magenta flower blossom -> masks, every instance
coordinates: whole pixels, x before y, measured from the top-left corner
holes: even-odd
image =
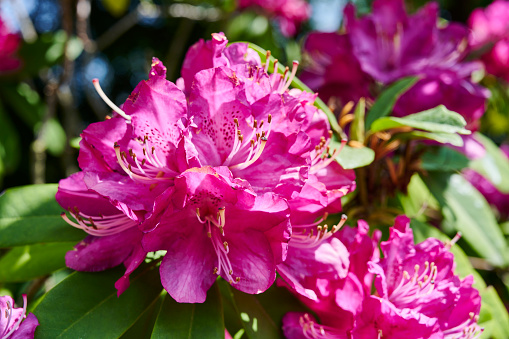
[[[273,1],[267,0],[239,0],[239,8],[256,7],[260,8],[264,11],[277,22],[282,33],[285,37],[290,37],[295,35],[301,23],[308,20],[311,14],[311,7],[305,0],[277,0]]]
[[[13,71],[17,69],[21,66],[21,61],[16,54],[19,48],[21,41],[20,37],[9,30],[3,21],[0,16],[0,73],[8,72]]]
[[[321,324],[308,314],[288,313],[283,320],[283,329],[287,338],[458,338],[476,338],[482,330],[477,324],[480,307],[480,297],[478,291],[472,288],[473,280],[471,276],[461,280],[453,273],[454,269],[453,255],[448,251],[453,242],[445,244],[436,239],[430,238],[415,246],[408,218],[402,216],[397,218],[389,239],[381,244],[383,259],[379,258],[377,247],[378,235],[373,240],[366,236],[368,225],[360,221],[358,233],[352,237],[351,228],[339,233],[342,243],[350,250],[350,266],[348,274],[345,278],[333,279],[317,279],[314,289],[318,298],[317,302],[304,298],[300,298],[321,319]],[[371,289],[374,275],[376,292],[373,296]]]
[[[471,14],[468,21],[469,27],[471,28],[469,41],[471,48],[480,50],[485,52],[480,57],[485,66],[487,72],[505,80],[509,82],[509,61],[507,56],[509,45],[509,2],[502,0],[496,0],[484,9],[480,8],[474,10]]]
[[[165,67],[155,58],[148,79],[140,83],[120,109],[109,102],[96,82],[98,91],[116,112],[112,119],[92,125],[84,131],[79,160],[83,172],[61,182],[59,202],[76,220],[73,226],[80,227],[92,235],[68,255],[68,263],[77,269],[98,270],[124,263],[127,269],[125,276],[115,284],[120,293],[127,287],[129,275],[149,251],[166,250],[160,269],[162,285],[177,302],[204,302],[208,289],[219,275],[240,290],[249,293],[261,293],[274,282],[276,266],[286,259],[291,230],[290,221],[291,209],[308,217],[340,209],[340,197],[354,187],[352,171],[345,171],[334,161],[339,149],[330,158],[321,154],[329,150],[328,124],[324,114],[312,105],[315,95],[288,88],[296,71],[296,64],[290,73],[269,75],[256,58],[250,57],[245,44],[236,44],[226,47],[226,39],[223,34],[214,34],[212,41],[200,42],[191,48],[179,83],[185,94],[175,85],[165,80]],[[316,201],[316,205],[309,209],[303,201]],[[80,258],[86,254],[90,256],[80,266]],[[327,179],[332,173],[342,174],[335,178]]]
[[[377,324],[381,324],[386,321],[391,322],[391,318],[395,315],[417,322],[429,329],[433,333],[440,333],[446,338],[453,338],[462,334],[468,338],[473,338],[481,331],[477,324],[478,315],[480,310],[480,297],[478,291],[472,287],[473,279],[471,275],[461,281],[454,273],[454,258],[449,249],[452,244],[444,244],[435,238],[430,238],[419,244],[414,245],[412,231],[409,226],[410,220],[404,216],[399,216],[396,220],[388,241],[381,243],[381,248],[384,255],[383,259],[370,263],[370,272],[376,275],[375,284],[378,295],[372,297],[380,301],[382,317],[378,317]]]
[[[0,296],[0,339],[33,339],[36,327],[39,325],[38,321],[34,314],[30,313],[26,316],[27,296],[23,294],[23,300],[24,304],[22,308],[14,308],[14,300],[8,296]]]

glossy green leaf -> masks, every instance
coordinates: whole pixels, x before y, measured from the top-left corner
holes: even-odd
[[[450,111],[445,106],[441,105],[432,109],[406,116],[401,118],[395,117],[386,117],[380,118],[374,121],[371,127],[371,132],[375,132],[394,128],[407,126],[413,128],[431,132],[470,134],[469,130],[465,129],[466,123],[465,119],[458,113]]]
[[[482,144],[485,148],[486,152],[484,156],[478,159],[472,160],[468,166],[473,169],[489,180],[500,192],[509,193],[509,160],[497,146],[495,143],[485,136],[480,133],[475,133],[474,138]]]
[[[206,301],[201,304],[178,303],[172,299],[170,295],[165,296],[154,327],[151,338],[176,338],[189,339],[194,338],[198,339],[203,338],[211,338],[224,339],[225,335],[225,331],[221,297],[217,283],[208,290]]]
[[[407,195],[401,192],[397,192],[396,195],[406,215],[411,218],[415,218],[421,220],[425,218],[424,211],[429,207],[433,207],[438,208],[438,205],[435,199],[419,175],[416,172],[411,178],[407,188]]]
[[[506,308],[497,293],[493,286],[489,286],[485,290],[481,292],[482,302],[490,307],[493,320],[491,332],[491,337],[495,339],[505,339],[509,338],[509,315]]]
[[[464,154],[450,148],[444,147],[436,147],[434,148],[428,148],[426,152],[422,155],[421,160],[421,167],[426,170],[433,171],[458,171],[468,166],[469,162],[468,158]]]
[[[12,188],[7,190],[0,198],[0,247],[9,247],[52,242],[63,242],[78,241],[84,238],[86,233],[67,224],[60,216],[62,209],[55,200],[55,196],[57,189],[57,184],[46,184],[44,185],[35,185]]]
[[[321,99],[317,97],[314,104],[324,112],[327,116],[332,130],[334,131],[343,138],[346,138],[346,136],[340,127],[338,123],[336,118],[333,113],[328,107]],[[311,89],[300,80],[295,76],[291,84],[292,87],[308,92],[313,93]],[[264,49],[252,43],[247,42],[250,48],[257,52],[260,56],[261,60],[265,60],[267,51]],[[278,73],[284,73],[284,66],[280,63],[278,63]],[[275,59],[272,55],[269,59],[271,63],[269,70],[270,71],[272,66],[272,72],[273,70],[273,63]]]
[[[345,169],[352,169],[366,166],[370,164],[374,161],[375,155],[374,151],[367,147],[356,148],[345,145],[344,147],[336,159],[339,164]],[[331,141],[331,148],[339,147],[339,143],[337,142]]]
[[[350,139],[358,141],[363,144],[365,137],[365,123],[364,123],[366,107],[364,98],[361,98],[358,102],[355,108],[354,113],[354,119],[351,124],[350,131]]]
[[[49,274],[61,268],[65,268],[65,254],[72,249],[76,242],[66,242],[62,243],[54,243],[29,245],[13,248],[2,257],[0,259],[0,282],[20,282],[33,279],[37,277]]]
[[[273,319],[255,295],[246,294],[230,287],[226,281],[218,281],[221,285],[221,292],[224,298],[226,306],[230,307],[233,314],[229,315],[233,318],[228,324],[236,327],[229,327],[229,330],[238,330],[241,325],[245,337],[252,339],[275,339],[281,337],[280,324]]]
[[[395,103],[398,98],[417,81],[418,77],[407,77],[409,78],[404,78],[398,81],[393,84],[379,95],[376,100],[366,117],[366,130],[370,130],[372,123],[379,118],[387,116],[391,113]]]
[[[423,139],[428,140],[432,140],[440,143],[449,144],[460,147],[464,144],[463,140],[460,135],[453,133],[433,132],[429,132],[414,130],[415,131],[404,133],[398,133],[394,135],[394,139],[395,138],[406,140],[419,140]]]
[[[70,275],[46,294],[33,311],[42,325],[37,329],[36,338],[117,338],[127,331],[160,296],[162,288],[157,267],[149,267],[145,265],[130,276],[131,285],[119,298],[114,285],[115,281],[121,277],[125,269],[121,267],[103,272],[90,273],[76,272]]]
[[[165,296],[166,296],[166,291],[163,290],[163,293],[157,298],[155,302],[144,311],[139,319],[130,327],[128,331],[123,334],[120,338],[123,339],[150,339],[152,334],[153,329],[160,309]]]
[[[451,174],[440,172],[430,172],[424,180],[432,193],[442,207],[442,211],[444,216],[444,223],[456,230],[462,233],[464,238],[480,256],[486,259],[495,266],[505,266],[509,261],[509,247],[497,223],[489,205],[484,198],[468,181],[458,174]]]

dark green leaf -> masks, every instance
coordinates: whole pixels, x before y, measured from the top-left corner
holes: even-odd
[[[469,162],[468,158],[464,154],[450,148],[444,147],[437,147],[435,148],[430,148],[422,155],[421,160],[421,167],[426,170],[433,171],[457,171],[462,169],[468,166]]]
[[[24,61],[23,73],[30,74],[28,75],[36,74],[42,69],[50,67],[63,59],[64,49],[67,38],[65,31],[61,30],[53,33],[46,33],[39,36],[38,39],[33,42],[25,42],[20,49],[20,54]]]
[[[406,116],[401,118],[395,117],[386,117],[380,118],[373,122],[371,132],[375,132],[394,128],[407,126],[410,127],[431,132],[455,133],[464,134],[470,134],[471,132],[465,129],[466,123],[465,119],[458,113],[450,111],[443,104],[432,109]]]
[[[28,246],[16,247],[12,249],[2,257],[0,259],[0,282],[20,282],[33,279],[37,277],[51,273],[61,268],[65,267],[65,256],[66,252],[72,249],[76,242],[69,243],[57,243],[39,244]]]
[[[379,118],[387,116],[391,113],[395,103],[398,98],[417,81],[418,77],[407,77],[409,78],[404,78],[398,81],[393,84],[379,95],[366,117],[366,130],[370,130],[372,123]]]
[[[35,129],[36,125],[41,121],[45,111],[45,106],[42,102],[38,93],[25,83],[20,83],[15,86],[8,84],[4,84],[0,85],[0,93],[4,101],[15,110],[17,114],[30,128]]]
[[[114,286],[115,281],[121,277],[124,271],[123,267],[103,272],[94,273],[76,272],[70,275],[46,294],[33,311],[42,325],[36,330],[36,338],[118,338],[132,326],[154,302],[160,295],[162,288],[160,282],[159,273],[157,267],[148,267],[144,266],[131,275],[131,286],[117,299],[117,292]]]
[[[150,306],[144,311],[142,315],[134,325],[126,332],[121,336],[121,339],[150,339],[151,337],[155,322],[165,296],[165,291],[163,291],[163,294]]]
[[[489,180],[497,189],[504,193],[509,193],[509,160],[497,146],[488,138],[480,133],[476,133],[474,137],[485,147],[486,151],[485,155],[483,157],[471,161],[469,167],[473,169]]]
[[[375,155],[374,151],[367,147],[356,148],[345,145],[344,147],[336,159],[341,166],[345,169],[352,169],[366,166],[373,162]],[[339,147],[339,143],[331,141],[331,148]]]
[[[178,303],[172,299],[169,295],[165,296],[154,327],[151,338],[178,338],[187,339],[194,338],[198,339],[203,338],[211,338],[224,339],[225,335],[224,319],[223,315],[221,298],[218,287],[216,282],[208,291],[206,301],[202,304],[196,304]]]
[[[281,337],[280,324],[273,320],[267,311],[262,305],[255,295],[246,294],[228,286],[228,283],[224,281],[220,281],[222,294],[229,306],[233,308],[233,313],[234,329],[238,331],[238,324],[240,324],[246,336],[251,339],[262,339],[279,338]]]
[[[505,266],[509,261],[509,248],[503,235],[488,204],[484,198],[468,181],[458,174],[450,174],[442,172],[430,172],[428,177],[423,178],[432,193],[442,207],[442,211],[444,215],[444,222],[456,230],[462,233],[463,237],[478,254],[496,266]]]
[[[7,190],[0,198],[0,247],[9,247],[51,242],[63,242],[78,241],[84,238],[86,233],[70,226],[61,218],[60,214],[63,210],[55,200],[55,196],[57,189],[57,184],[48,184],[44,185],[36,185],[12,188]]]

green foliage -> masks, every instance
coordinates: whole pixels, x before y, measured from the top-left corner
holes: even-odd
[[[60,243],[44,243],[15,247],[0,258],[0,282],[21,282],[33,279],[45,275],[49,274],[57,270],[65,267],[65,254],[72,249],[76,242],[64,242]]]
[[[84,238],[85,234],[83,231],[71,227],[61,218],[60,214],[63,210],[55,200],[55,196],[57,189],[57,184],[47,184],[19,187],[8,189],[0,198],[0,247],[7,247],[29,245],[41,243],[78,241]]]
[[[370,129],[373,122],[378,119],[387,116],[391,113],[395,103],[400,96],[404,93],[417,81],[418,77],[407,77],[409,78],[404,78],[396,82],[389,87],[378,96],[375,102],[370,110],[366,118],[365,126],[366,130]]]
[[[33,311],[40,323],[45,325],[37,329],[36,338],[78,338],[82,337],[97,338],[117,338],[127,331],[141,316],[143,312],[156,302],[162,291],[157,268],[144,265],[130,276],[131,286],[118,298],[114,284],[122,275],[122,268],[93,273],[77,272],[70,275],[42,297],[40,301]]]
[[[485,136],[480,133],[476,133],[474,138],[478,141],[485,147],[486,152],[484,156],[480,158],[472,160],[469,165],[469,167],[476,171],[486,178],[500,191],[504,193],[509,193],[509,160],[497,146],[495,143]]]
[[[164,295],[164,300],[159,311],[151,337],[152,339],[167,338],[170,333],[172,337],[179,338],[197,338],[215,338],[219,339],[224,338],[225,332],[223,310],[219,289],[217,282],[208,291],[206,301],[202,304],[194,304],[178,303],[172,299],[169,295]]]
[[[506,266],[509,262],[509,247],[486,200],[468,181],[458,174],[450,174],[442,172],[430,172],[429,175],[423,178],[430,190],[441,206],[444,217],[444,225],[462,233],[464,238],[469,244],[481,257],[486,259],[492,264],[496,266]]]
[[[399,127],[410,127],[430,132],[468,134],[472,133],[466,129],[465,130],[466,123],[465,119],[459,114],[451,111],[441,105],[432,109],[406,116],[401,118],[395,117],[383,117],[374,121],[371,127],[371,132],[381,131]]]

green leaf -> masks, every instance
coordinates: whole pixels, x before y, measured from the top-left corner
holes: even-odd
[[[318,96],[315,100],[314,105],[323,111],[327,116],[332,130],[342,137],[340,138],[346,138],[346,136],[339,125],[335,116],[329,108]],[[311,89],[295,76],[291,84],[292,87],[299,89],[303,91],[313,93]],[[265,60],[267,51],[264,49],[254,44],[249,42],[244,42],[249,44],[249,48],[257,52],[260,56],[261,60]],[[285,67],[280,63],[278,63],[278,73],[284,73]],[[269,71],[271,66],[273,69],[273,63],[275,59],[272,55],[269,59],[271,64]]]
[[[25,62],[22,72],[31,75],[36,75],[41,70],[52,66],[61,61],[63,57],[64,53],[65,44],[67,40],[67,35],[63,29],[55,32],[42,34],[33,42],[27,42],[23,43],[19,51],[20,55]]]
[[[386,117],[380,118],[373,122],[371,132],[375,132],[394,128],[407,126],[410,127],[431,132],[455,133],[464,134],[471,134],[469,130],[465,129],[466,123],[465,119],[458,113],[450,111],[445,106],[441,105],[432,109],[406,116],[401,118],[395,117]]]
[[[460,147],[464,144],[463,140],[460,135],[452,133],[434,132],[428,132],[413,130],[415,131],[404,133],[398,133],[394,135],[394,139],[395,138],[406,140],[411,139],[421,139],[432,140],[436,141],[440,143],[449,144]]]
[[[0,258],[0,282],[20,282],[30,280],[40,276],[46,275],[65,267],[65,254],[72,249],[76,242],[67,242],[63,243],[58,243],[38,244],[29,246],[15,247]]]
[[[417,81],[418,77],[407,77],[409,78],[404,78],[398,81],[393,84],[379,95],[366,117],[366,130],[370,130],[372,123],[379,118],[387,116],[391,113],[395,103],[398,98]]]
[[[118,298],[114,285],[115,281],[123,275],[124,267],[102,272],[91,273],[77,272],[70,275],[48,292],[34,309],[34,313],[42,325],[37,329],[36,338],[118,338],[130,328],[156,300],[160,295],[162,289],[157,267],[149,267],[145,265],[133,273],[130,278],[131,283],[129,288]]]
[[[495,339],[505,339],[509,338],[509,316],[507,310],[504,305],[493,286],[489,286],[485,290],[481,292],[482,302],[490,307],[493,319],[491,336]]]
[[[398,191],[396,194],[405,214],[411,218],[415,218],[420,220],[424,218],[424,212],[428,206],[438,208],[438,204],[425,184],[416,172],[411,178],[407,188],[407,194]]]
[[[150,306],[144,311],[142,315],[134,325],[130,327],[128,331],[123,334],[120,338],[123,339],[150,339],[158,313],[161,307],[161,306],[167,291],[163,291],[162,295]]]
[[[352,169],[366,166],[370,164],[374,161],[375,155],[374,151],[367,147],[356,148],[345,145],[341,152],[339,154],[336,159],[339,164],[345,169]],[[331,140],[331,148],[339,147],[339,143]]]
[[[57,184],[45,184],[20,187],[9,189],[0,197],[0,247],[9,247],[52,242],[63,242],[78,241],[84,238],[86,233],[69,225],[61,218],[60,214],[63,210],[55,200],[55,196],[57,189]]]
[[[247,294],[230,287],[226,281],[222,280],[217,282],[219,282],[222,294],[226,303],[232,310],[234,319],[233,320],[234,329],[238,330],[239,323],[247,338],[252,339],[274,339],[282,337],[280,330],[280,324],[275,322],[257,298],[253,295]],[[233,328],[229,327],[230,331]]]
[[[364,123],[366,106],[364,97],[358,100],[354,113],[354,119],[352,122],[350,130],[350,136],[352,140],[358,141],[362,144],[364,143],[365,135],[365,125]]]
[[[470,161],[469,167],[476,171],[486,178],[500,191],[504,193],[509,193],[509,160],[496,144],[488,138],[480,133],[475,133],[474,138],[478,141],[485,147],[486,151],[485,155],[483,157]]]
[[[495,266],[505,266],[509,261],[509,248],[505,239],[486,200],[468,181],[458,174],[451,174],[440,172],[429,172],[429,176],[423,178],[432,193],[442,207],[442,211],[444,216],[444,223],[462,233],[463,237],[476,252]]]
[[[211,338],[224,339],[225,335],[224,319],[223,315],[221,298],[217,284],[216,282],[208,291],[206,301],[201,304],[178,303],[172,299],[170,295],[165,296],[154,327],[151,338],[198,338]]]
[[[450,148],[446,147],[436,147],[432,148],[428,148],[426,152],[422,155],[421,160],[421,167],[426,170],[431,171],[457,171],[462,169],[468,166],[469,162],[468,158],[464,154]]]

